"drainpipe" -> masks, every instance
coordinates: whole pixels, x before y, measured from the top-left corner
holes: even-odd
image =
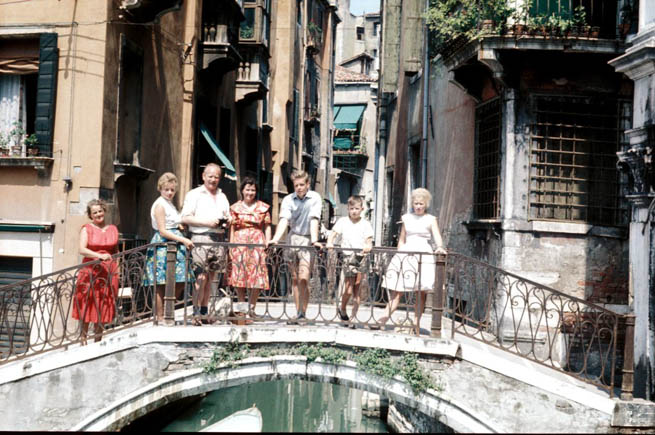
[[[427,131],[429,111],[429,74],[430,70],[429,66],[428,39],[429,33],[426,23],[424,26],[424,51],[423,74],[423,108],[422,131],[421,158],[421,187],[427,187],[427,153],[428,149],[427,144]],[[429,6],[429,0],[426,0],[426,12]]]

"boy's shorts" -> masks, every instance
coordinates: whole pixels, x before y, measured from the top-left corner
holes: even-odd
[[[366,269],[368,256],[366,254],[358,253],[354,252],[347,257],[344,262],[344,276],[347,278],[351,278],[356,277],[359,273],[363,273]]]
[[[310,249],[289,248],[285,253],[285,259],[288,263],[295,264],[306,263],[309,268],[312,253]],[[287,243],[290,245],[299,246],[310,246],[311,238],[308,236],[291,233],[290,232]]]

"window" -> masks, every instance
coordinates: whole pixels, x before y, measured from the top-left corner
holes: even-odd
[[[530,130],[530,219],[582,222],[603,225],[625,225],[628,219],[627,205],[620,199],[621,180],[616,167],[617,159],[616,152],[628,143],[623,132],[631,125],[631,101],[607,97],[603,98],[595,97],[549,96],[537,95],[531,98],[534,120]]]
[[[357,39],[358,40],[363,40],[364,38],[364,27],[358,27],[360,26],[356,27]]]
[[[500,217],[500,154],[502,119],[502,110],[500,97],[478,105],[475,112],[476,126],[475,149],[475,174],[474,197],[474,214],[476,219],[495,219]]]
[[[374,23],[373,26],[372,30],[372,34],[373,36],[377,36],[378,32],[378,23]]]
[[[28,135],[35,133],[40,156],[52,157],[52,137],[58,65],[57,33],[44,33],[38,38],[20,38],[3,40],[0,55],[0,133],[4,139],[19,125]],[[13,137],[6,145],[16,144]],[[25,148],[20,154],[25,155]]]
[[[378,57],[378,51],[377,49],[373,49],[372,52],[373,57],[376,58]]]
[[[0,329],[0,354],[6,354],[10,351],[17,354],[25,352],[30,337],[30,314],[32,306],[30,283],[4,290],[3,301],[3,313],[5,317],[5,321]],[[33,257],[8,257],[2,256],[0,260],[0,286],[7,285],[32,278],[33,270],[32,271]]]

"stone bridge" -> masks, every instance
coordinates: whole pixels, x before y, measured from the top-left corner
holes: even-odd
[[[171,327],[146,324],[107,335],[101,342],[83,346],[75,345],[0,365],[0,393],[4,398],[0,413],[0,430],[117,430],[136,418],[176,400],[235,385],[288,378],[335,383],[375,393],[416,410],[441,424],[460,432],[613,432],[624,427],[655,426],[652,402],[611,400],[607,393],[565,374],[460,335],[451,340],[322,325],[297,327],[260,324],[246,326],[216,325],[201,327]],[[437,387],[417,394],[398,376],[389,381],[360,370],[352,360],[331,364],[319,360],[308,362],[305,357],[285,354],[285,350],[298,343],[319,343],[335,345],[343,349],[384,348],[393,353],[412,352],[420,354],[420,364],[430,372]],[[210,374],[202,370],[215,349],[236,341],[248,344],[250,348],[277,349],[276,356],[246,358],[231,366],[227,365]]]

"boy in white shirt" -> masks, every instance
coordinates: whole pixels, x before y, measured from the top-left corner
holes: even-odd
[[[361,299],[359,291],[363,273],[366,266],[366,256],[373,248],[373,230],[370,222],[361,218],[363,207],[362,197],[352,196],[348,199],[348,217],[343,217],[338,220],[329,235],[326,247],[333,248],[335,238],[341,234],[341,247],[361,250],[361,253],[354,251],[346,251],[347,256],[343,263],[344,275],[344,292],[342,296],[340,306],[336,311],[342,321],[347,322],[356,316]],[[350,319],[346,313],[346,307],[352,295],[353,301],[353,306]],[[351,329],[355,327],[354,323],[350,325]]]

